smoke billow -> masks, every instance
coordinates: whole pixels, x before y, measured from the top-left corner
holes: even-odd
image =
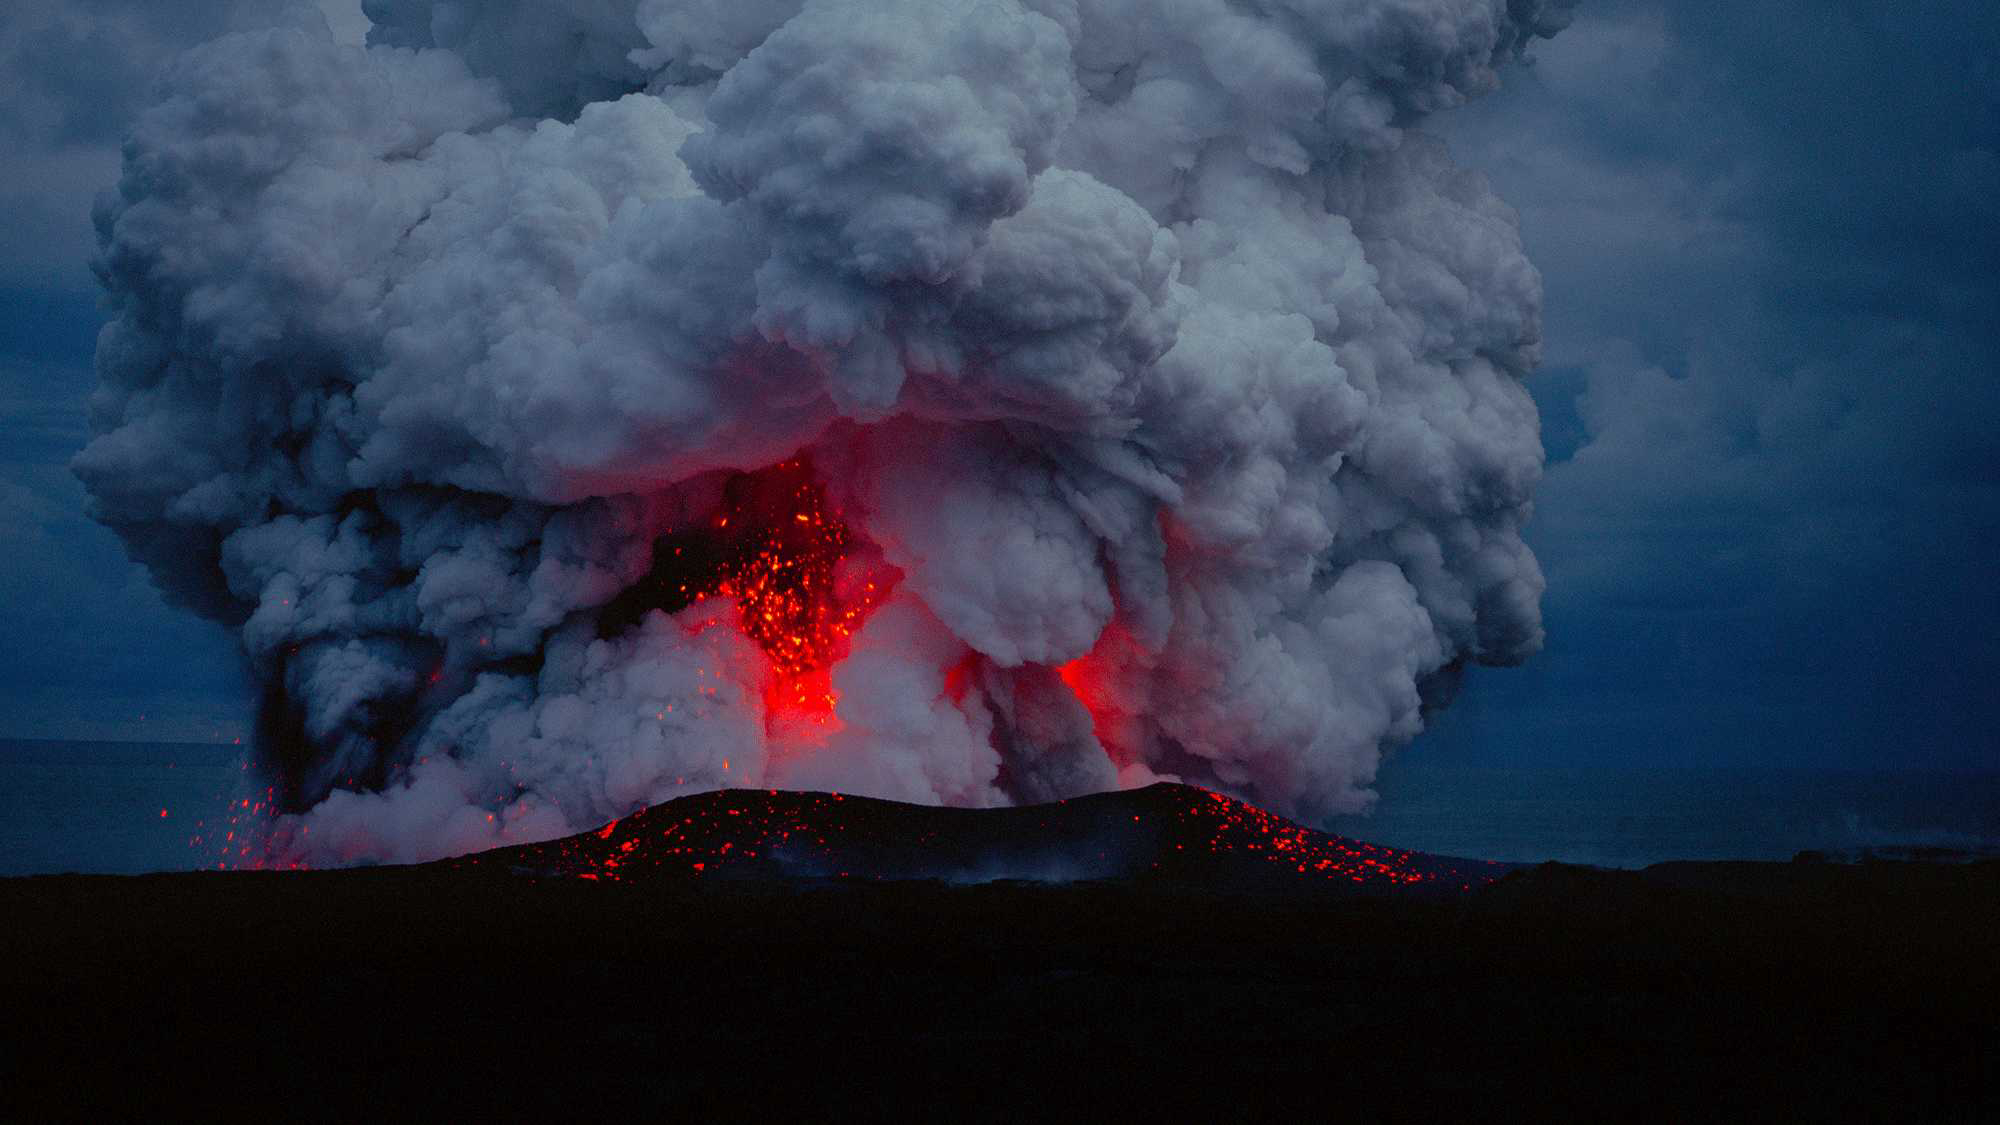
[[[1410,739],[1467,663],[1513,663],[1539,646],[1541,575],[1519,535],[1542,464],[1536,413],[1520,381],[1537,360],[1540,287],[1507,208],[1417,126],[1496,82],[1496,68],[1566,23],[1573,0],[368,0],[369,45],[340,46],[308,17],[221,37],[171,64],[128,141],[122,181],[96,213],[111,320],[100,339],[94,440],[75,462],[104,520],[176,600],[236,627],[265,696],[258,752],[288,808],[274,846],[311,862],[423,858],[573,831],[684,792],[730,786],[821,787],[929,803],[994,806],[1178,777],[1311,816],[1365,807],[1382,746]]]

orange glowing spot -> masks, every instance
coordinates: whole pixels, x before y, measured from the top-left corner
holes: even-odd
[[[963,700],[969,685],[970,678],[975,662],[973,657],[969,656],[946,670],[942,696],[956,703]]]
[[[697,603],[711,597],[734,600],[741,629],[762,648],[769,661],[762,690],[767,723],[837,726],[837,699],[828,670],[845,656],[852,633],[883,597],[883,585],[858,574],[866,585],[842,590],[837,570],[855,545],[852,534],[826,504],[823,491],[803,459],[793,459],[770,469],[737,477],[713,526],[731,533],[704,548],[720,555],[712,578],[680,585],[681,593]]]

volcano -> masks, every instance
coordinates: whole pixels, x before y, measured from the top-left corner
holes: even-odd
[[[721,790],[669,801],[581,834],[541,843],[498,849],[450,862],[452,866],[503,871],[530,877],[631,882],[707,879],[989,882],[1003,880],[1048,882],[1119,879],[1205,885],[1235,890],[1324,888],[1341,891],[1453,893],[1478,889],[1512,870],[1508,864],[1430,856],[1315,831],[1226,795],[1182,784],[1161,784],[1040,805],[977,810],[916,805],[840,794],[770,790]]]
[[[966,0],[371,0],[365,50],[272,3],[163,69],[131,124],[120,181],[94,217],[104,301],[89,442],[72,463],[91,508],[168,597],[234,634],[260,705],[250,767],[271,786],[270,866],[404,865],[580,832],[657,801],[724,788],[854,792],[965,809],[1024,806],[1172,779],[1224,791],[1310,823],[1367,808],[1379,764],[1425,728],[1470,668],[1518,665],[1541,648],[1543,573],[1523,535],[1546,458],[1528,378],[1543,353],[1542,294],[1512,213],[1425,123],[1496,88],[1502,72],[1568,24],[1574,0],[1342,0],[1341,4]]]

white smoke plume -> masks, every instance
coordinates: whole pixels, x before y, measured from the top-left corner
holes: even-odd
[[[725,786],[829,788],[929,803],[995,806],[1178,777],[1310,817],[1365,808],[1382,748],[1413,737],[1468,663],[1511,664],[1539,647],[1541,574],[1520,536],[1543,460],[1534,408],[1520,381],[1537,361],[1540,289],[1509,210],[1418,128],[1424,117],[1493,87],[1497,68],[1569,20],[1569,0],[371,0],[368,46],[339,46],[309,12],[211,41],[172,64],[128,141],[123,178],[96,213],[111,320],[100,339],[94,440],[75,462],[96,509],[176,600],[237,627],[265,697],[258,751],[289,809],[274,846],[311,863],[425,858],[570,832],[683,793]],[[758,624],[743,560],[795,529],[819,536],[807,552],[765,550],[766,578],[814,572],[806,659]]]

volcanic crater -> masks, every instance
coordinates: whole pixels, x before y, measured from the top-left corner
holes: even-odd
[[[729,789],[674,799],[586,832],[552,841],[497,849],[449,862],[460,867],[504,871],[529,877],[617,881],[718,879],[988,882],[1123,879],[1207,885],[1238,890],[1324,887],[1336,891],[1453,893],[1478,889],[1512,870],[1511,864],[1431,856],[1315,831],[1239,800],[1186,784],[1160,783],[1142,789],[1099,794],[1049,804],[988,809],[932,807],[833,793]]]

